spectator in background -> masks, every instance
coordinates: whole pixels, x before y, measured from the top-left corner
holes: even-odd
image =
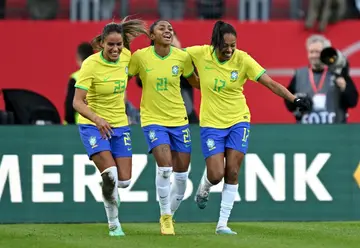
[[[225,9],[225,5],[223,0],[196,0],[198,15],[199,18],[206,19],[218,19],[222,17],[224,13]]]
[[[41,0],[27,0],[28,10],[29,10],[30,18],[34,20],[51,20],[56,19],[58,11],[59,5],[59,1],[57,0],[45,0],[47,1]]]
[[[115,6],[115,0],[100,0],[100,15],[102,20],[108,20],[113,19],[113,13]]]
[[[65,119],[64,124],[75,124],[77,123],[77,119],[78,113],[74,110],[73,105],[73,100],[75,92],[75,88],[74,87],[78,77],[79,73],[79,71],[84,60],[93,54],[93,49],[90,43],[86,42],[79,44],[77,48],[76,59],[77,64],[79,69],[75,72],[71,74],[68,84],[67,91],[67,93],[65,101]]]
[[[160,13],[160,17],[161,19],[174,20],[182,20],[184,15],[185,4],[185,0],[158,0],[158,8]]]
[[[180,81],[181,93],[183,98],[187,113],[189,122],[190,124],[199,123],[199,120],[196,113],[195,114],[194,103],[194,90],[193,88],[183,76],[180,77]],[[174,35],[172,45],[173,46],[178,48],[181,49],[181,44],[175,32],[174,31]],[[139,86],[142,87],[142,83],[140,78],[136,76],[136,81]]]
[[[346,18],[351,19],[359,19],[360,17],[360,0],[349,0],[348,5],[346,16]]]
[[[318,20],[319,22],[318,30],[321,32],[324,32],[329,22],[331,23],[335,23],[343,19],[346,12],[347,6],[347,1],[343,0],[310,0],[308,8],[308,11],[305,23],[305,28],[309,29],[313,28],[316,21]]]
[[[0,0],[0,19],[4,19],[5,17],[5,6],[6,8],[5,0]]]
[[[289,91],[298,97],[307,97],[312,104],[312,109],[307,113],[299,111],[292,103],[285,101],[286,106],[289,111],[293,113],[298,123],[307,124],[325,124],[346,123],[347,119],[347,110],[356,106],[358,101],[358,93],[353,81],[349,74],[349,66],[343,69],[340,75],[336,75],[327,68],[320,60],[321,51],[326,47],[331,46],[331,42],[321,35],[312,35],[307,39],[306,43],[309,65],[296,70],[288,88]]]

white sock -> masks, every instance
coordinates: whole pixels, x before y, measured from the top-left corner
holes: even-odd
[[[202,184],[203,189],[206,191],[210,191],[210,188],[214,185],[208,180],[207,175],[206,173],[203,177]]]
[[[171,202],[171,210],[172,216],[179,207],[184,197],[185,191],[186,191],[186,187],[188,176],[188,172],[174,172],[174,181],[171,186],[170,198]]]
[[[103,187],[102,185],[103,192],[102,196],[103,196],[104,205],[108,221],[109,227],[117,226],[121,226],[118,217],[118,208],[117,204],[118,192],[118,176],[117,167],[113,166],[106,169],[101,173],[103,180]],[[104,175],[107,174],[107,176]]]
[[[131,179],[123,181],[119,180],[118,183],[118,188],[127,188],[131,183]]]
[[[160,211],[161,215],[167,214],[171,215],[170,204],[170,176],[172,172],[172,167],[157,167],[156,180],[156,187],[159,198]]]
[[[238,190],[238,184],[234,185],[224,183],[224,187],[223,187],[221,204],[219,222],[218,220],[217,228],[222,227],[227,227],[228,220],[235,201],[236,194]]]

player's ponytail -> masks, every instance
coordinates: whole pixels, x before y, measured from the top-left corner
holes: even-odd
[[[128,17],[125,17],[121,23],[119,24],[122,30],[123,41],[124,43],[124,47],[130,50],[130,44],[133,39],[143,34],[149,37],[146,26],[146,23],[143,21],[138,19],[128,20],[127,21]]]
[[[221,49],[224,45],[224,35],[228,33],[232,34],[236,36],[237,36],[235,28],[231,25],[220,20],[216,22],[213,28],[213,30],[211,40],[211,45],[212,45],[214,49],[213,51],[215,51],[217,49]]]
[[[101,44],[110,33],[115,32],[121,34],[123,39],[124,46],[125,48],[130,49],[130,44],[133,39],[141,35],[142,34],[148,35],[146,27],[145,22],[142,21],[138,19],[130,20],[126,20],[129,18],[127,17],[126,16],[120,24],[113,22],[110,23],[106,25],[103,29],[102,34],[95,37],[91,42],[93,49],[97,51],[101,51],[103,48]]]
[[[99,51],[102,50],[101,43],[102,39],[102,35],[97,35],[99,36],[94,37],[91,42],[92,47],[95,51]]]

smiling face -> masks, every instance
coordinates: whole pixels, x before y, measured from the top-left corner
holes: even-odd
[[[219,60],[222,61],[230,60],[236,49],[236,37],[234,34],[230,33],[226,33],[225,35],[224,33],[224,42],[222,47],[216,49],[216,53],[218,57]]]
[[[104,58],[109,61],[114,62],[118,60],[123,47],[123,39],[121,34],[117,32],[112,32],[105,36],[103,42],[102,40],[103,54]]]
[[[173,41],[174,35],[173,27],[172,26],[169,22],[165,21],[160,21],[154,26],[153,30],[151,30],[150,36],[151,40],[153,40],[155,44],[164,45],[171,45]]]

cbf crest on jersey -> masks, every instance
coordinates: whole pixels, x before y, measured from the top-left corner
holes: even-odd
[[[238,78],[238,71],[235,70],[231,72],[230,79],[232,81],[236,81]]]
[[[179,72],[179,66],[175,65],[173,66],[172,67],[172,75],[174,76],[178,76]]]

